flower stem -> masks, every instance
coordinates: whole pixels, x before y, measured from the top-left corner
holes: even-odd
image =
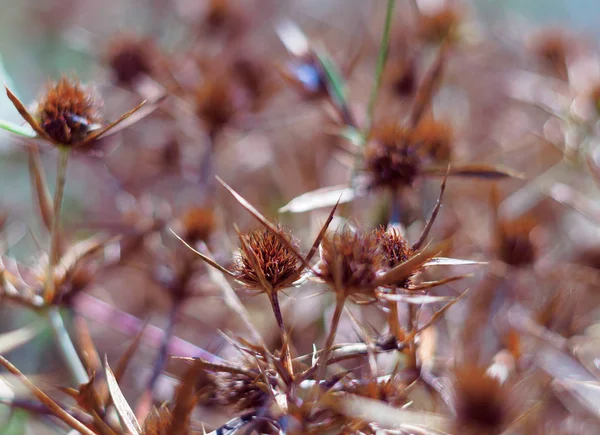
[[[381,41],[378,56],[375,73],[375,78],[368,105],[364,129],[365,137],[369,134],[371,127],[374,110],[379,90],[381,84],[381,80],[387,58],[389,44],[391,25],[391,20],[395,4],[395,0],[388,0],[387,5],[385,22]]]
[[[276,291],[270,291],[269,297],[276,320],[279,328],[281,340],[283,346],[282,353],[283,359],[283,363],[286,368],[292,377],[293,375],[293,371],[290,347],[289,339],[285,327],[278,298],[278,295]]]
[[[64,146],[59,148],[59,156],[56,179],[55,191],[53,203],[53,215],[50,244],[49,261],[46,278],[44,298],[47,303],[51,303],[55,296],[54,269],[58,262],[60,251],[59,243],[60,239],[60,226],[62,205],[66,180],[66,171],[70,152],[70,148]]]
[[[54,269],[59,261],[60,249],[60,229],[62,205],[66,180],[67,165],[70,152],[70,148],[63,146],[59,148],[59,155],[56,179],[55,192],[53,202],[53,216],[52,221],[49,260],[46,276],[44,299],[46,303],[50,305],[47,310],[48,320],[57,345],[64,360],[76,382],[80,385],[88,382],[89,378],[63,322],[58,306],[51,305],[55,297],[56,291],[54,277]]]
[[[50,306],[47,311],[47,314],[51,329],[60,352],[73,377],[77,383],[79,385],[87,383],[89,379],[88,375],[78,355],[74,345],[66,329],[58,307],[56,306]]]
[[[322,379],[326,370],[327,362],[337,331],[341,317],[345,304],[346,297],[337,295],[336,304],[329,333],[326,339],[325,345],[317,363],[318,369],[316,379],[316,386]]]

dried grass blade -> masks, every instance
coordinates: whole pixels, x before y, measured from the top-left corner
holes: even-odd
[[[326,221],[320,231],[305,259],[306,263],[309,263],[312,258],[316,252],[333,218],[339,204],[339,200],[332,209],[328,216]]]
[[[190,245],[171,229],[170,228],[170,232],[189,249],[192,251],[208,264],[219,271],[231,277],[235,278],[235,274],[221,266],[213,260],[197,250]]]
[[[411,276],[414,271],[425,264],[437,255],[444,251],[444,249],[448,246],[448,242],[443,242],[432,246],[428,246],[410,258],[406,261],[381,275],[375,280],[374,285],[377,286],[388,285],[396,283],[406,279]]]
[[[88,135],[84,141],[78,146],[83,147],[89,144],[103,136],[110,130],[114,129],[118,125],[120,124],[139,110],[147,103],[144,101],[137,106],[124,114],[116,120],[110,123],[106,126],[95,131]]]
[[[447,173],[451,176],[472,177],[490,179],[509,178],[524,179],[524,175],[518,172],[500,165],[495,165],[479,164],[475,164],[453,165],[448,172],[447,168],[432,166],[424,168],[421,171],[426,175],[441,176]]]
[[[420,249],[423,245],[431,230],[438,214],[441,206],[443,195],[445,191],[447,180],[450,170],[450,166],[449,164],[445,176],[442,182],[440,187],[440,191],[434,208],[431,215],[426,224],[418,240],[413,244],[412,249],[416,250]]]
[[[82,423],[67,412],[42,391],[38,388],[22,373],[12,364],[2,356],[0,356],[0,364],[6,368],[11,373],[17,377],[32,393],[42,404],[48,408],[50,412],[70,427],[78,431],[84,435],[95,435],[94,432],[89,429]]]
[[[42,221],[47,230],[50,231],[54,214],[52,203],[52,198],[47,183],[40,157],[38,148],[35,146],[30,146],[28,149],[28,157],[29,171],[31,179],[31,183],[33,187],[38,204]]]
[[[338,185],[336,186],[330,186],[317,189],[300,195],[293,199],[280,209],[279,212],[284,213],[282,212],[300,213],[314,210],[320,208],[333,206],[337,203],[342,204],[353,201],[358,195],[355,189],[346,185]]]
[[[44,322],[39,321],[35,321],[25,326],[15,330],[0,334],[0,354],[4,354],[16,349],[25,344],[34,338],[43,330],[45,325]]]
[[[131,408],[123,395],[116,379],[111,369],[110,368],[106,356],[105,358],[105,375],[110,395],[117,411],[122,422],[133,435],[141,435],[142,430]]]
[[[41,127],[35,119],[29,112],[15,94],[5,85],[6,92],[8,97],[15,107],[19,113],[24,119],[33,129],[40,137],[44,139],[53,143],[54,142],[48,135]]]

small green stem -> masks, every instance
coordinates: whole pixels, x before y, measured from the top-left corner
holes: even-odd
[[[48,320],[57,345],[64,361],[78,385],[84,384],[89,382],[89,377],[78,355],[74,345],[67,331],[60,313],[58,306],[50,306],[47,311]]]
[[[46,282],[44,298],[47,303],[51,303],[54,298],[55,294],[54,269],[58,262],[60,253],[59,244],[61,215],[62,205],[66,180],[66,173],[70,149],[71,148],[63,146],[59,148],[59,156],[56,179],[55,191],[53,203],[53,214],[49,258],[49,262],[46,277]]]
[[[325,344],[317,364],[318,366],[316,380],[316,385],[318,386],[320,381],[322,380],[326,372],[328,358],[331,351],[345,304],[346,297],[342,295],[337,295],[335,308],[328,336],[327,336]]]
[[[375,72],[374,80],[367,108],[365,120],[365,124],[362,130],[363,141],[357,150],[351,177],[351,185],[354,185],[355,179],[361,164],[363,155],[363,151],[371,131],[374,111],[385,65],[388,56],[388,52],[392,17],[395,4],[395,0],[388,0],[387,5],[385,22],[382,35]]]
[[[395,4],[395,0],[388,0],[386,12],[386,17],[381,41],[378,56],[375,73],[375,79],[368,104],[365,125],[363,131],[366,138],[370,132],[374,110],[377,98],[386,61],[388,56],[388,52],[390,35],[392,17]]]

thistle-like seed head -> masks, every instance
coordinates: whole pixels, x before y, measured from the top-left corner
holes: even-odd
[[[214,383],[217,404],[228,408],[232,408],[239,412],[257,409],[263,406],[269,398],[267,392],[269,387],[265,385],[258,372],[256,378],[251,378],[246,375],[225,373],[216,373],[210,375],[211,379]]]
[[[457,369],[454,391],[457,427],[468,433],[486,434],[499,433],[508,421],[510,412],[510,401],[508,387],[500,383],[499,379],[489,376],[484,368],[476,367],[464,367]]]
[[[345,228],[337,232],[326,236],[321,243],[321,257],[317,267],[322,278],[338,292],[343,292],[346,296],[354,294],[369,293],[373,288],[373,283],[378,273],[385,265],[385,261],[378,248],[377,240],[372,233],[363,233]]]
[[[45,94],[40,98],[36,108],[36,116],[41,127],[55,142],[65,145],[74,145],[84,140],[86,136],[102,122],[99,110],[101,102],[96,95],[84,87],[76,80],[63,77],[59,81],[48,86]]]
[[[447,162],[451,159],[452,149],[453,133],[452,129],[449,125],[442,122],[436,121],[430,117],[422,120],[412,133],[411,142],[417,146],[419,151],[423,156],[428,157],[437,162]]]
[[[408,260],[414,253],[414,252],[406,238],[402,234],[399,228],[393,227],[386,228],[382,226],[373,231],[379,250],[385,261],[386,267],[392,268]]]
[[[184,213],[181,219],[183,228],[184,239],[189,241],[190,243],[194,243],[198,241],[202,241],[206,242],[214,231],[216,226],[216,217],[212,209],[201,207],[194,207],[196,208],[191,208]]]
[[[418,174],[420,167],[419,157],[415,148],[411,146],[411,136],[409,130],[392,125],[387,125],[382,128],[375,130],[367,146],[364,159],[366,171],[369,177],[369,187],[373,188],[382,187],[388,187],[394,189],[404,186],[410,186]]]
[[[213,134],[220,132],[234,117],[240,105],[239,94],[231,77],[217,73],[207,76],[205,81],[196,93],[196,112],[198,116],[204,123],[209,132]]]
[[[154,408],[144,421],[144,425],[142,435],[169,435],[172,422],[172,413],[166,405],[159,408]],[[187,430],[186,434],[190,432]]]
[[[154,63],[157,52],[156,48],[152,40],[133,36],[121,36],[111,41],[105,55],[106,61],[110,67],[114,76],[116,82],[121,85],[130,86],[142,76],[148,76],[152,75],[154,68]]]
[[[419,16],[418,29],[418,33],[421,38],[428,42],[437,43],[449,39],[453,40],[457,38],[457,30],[460,25],[463,18],[463,12],[456,7],[449,5],[429,14],[422,14]]]
[[[531,238],[531,233],[537,225],[536,220],[530,217],[523,216],[515,220],[507,221],[502,221],[498,223],[498,231],[496,243],[499,258],[505,263],[517,267],[522,267],[530,265],[536,261],[537,249]]]
[[[279,237],[269,230],[261,228],[241,236],[243,241],[236,266],[237,279],[253,290],[270,291],[264,288],[253,263],[252,252],[257,260],[257,265],[272,289],[276,291],[290,286],[299,276],[302,266],[300,259]],[[290,233],[279,227],[280,234],[284,236],[295,249],[298,245]]]

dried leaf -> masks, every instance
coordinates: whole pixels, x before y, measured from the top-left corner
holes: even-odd
[[[110,368],[106,356],[105,358],[105,375],[110,395],[122,422],[133,435],[141,435],[142,430],[131,408],[124,397],[112,371]]]
[[[47,141],[54,142],[48,135],[41,127],[34,118],[25,107],[15,94],[5,85],[6,92],[8,97],[25,121],[30,125],[40,138],[47,140]]]
[[[474,177],[490,179],[509,178],[524,179],[524,175],[513,170],[499,165],[494,166],[485,164],[465,164],[463,165],[453,165],[449,170],[445,167],[439,167],[431,166],[422,169],[423,175],[442,176],[447,173],[451,176]]]
[[[485,265],[489,263],[487,262],[478,261],[472,260],[467,260],[451,258],[443,257],[437,257],[428,261],[423,265],[424,267],[435,266],[457,266],[480,265]]]
[[[451,301],[456,298],[449,296],[436,296],[424,295],[402,294],[387,294],[383,293],[378,295],[379,298],[391,301],[404,302],[410,304],[422,305],[443,302]]]
[[[437,414],[419,411],[412,411],[395,408],[380,401],[348,394],[331,396],[325,396],[324,400],[329,407],[349,417],[360,419],[364,421],[376,423],[384,427],[392,427],[403,428],[408,425],[415,426],[425,429],[441,431],[446,432],[451,426],[451,422],[447,417]]]
[[[336,185],[317,189],[303,194],[293,199],[278,211],[282,212],[300,213],[326,207],[332,207],[337,203],[341,204],[353,201],[358,195],[356,189],[343,185]]]
[[[50,194],[45,175],[41,162],[40,156],[37,147],[33,146],[28,148],[29,154],[29,171],[35,193],[43,222],[46,228],[49,232],[51,231],[53,216],[54,215],[51,195]]]
[[[0,354],[4,354],[16,349],[25,344],[34,338],[44,329],[45,325],[43,321],[34,321],[28,325],[12,331],[0,334]]]

